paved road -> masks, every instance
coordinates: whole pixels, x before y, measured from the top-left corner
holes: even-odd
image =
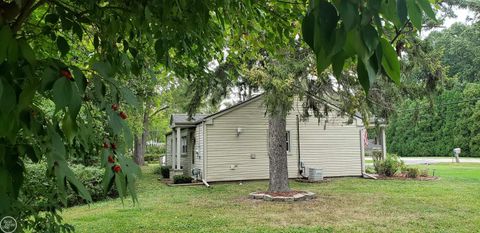
[[[429,163],[427,164],[444,163],[450,163],[455,160],[452,160],[452,157],[402,157],[401,160],[402,160],[407,164],[424,164]],[[466,157],[464,158],[460,157],[460,162],[463,163],[480,163],[480,158],[472,158]],[[372,161],[372,157],[366,157],[365,160],[368,161]]]

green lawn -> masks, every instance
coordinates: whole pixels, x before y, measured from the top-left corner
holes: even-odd
[[[169,187],[159,182],[152,173],[152,167],[146,167],[138,188],[140,205],[133,208],[127,199],[123,207],[120,200],[107,201],[85,206],[70,208],[62,214],[67,222],[73,224],[78,232],[258,232],[477,232],[480,228],[480,164],[441,164],[430,166],[441,179],[436,181],[371,180],[356,178],[339,178],[320,184],[290,183],[292,188],[313,191],[319,196],[314,201],[293,203],[273,203],[246,199],[249,192],[267,189],[268,181],[244,182],[241,186],[239,182],[215,184],[209,190],[203,186]]]

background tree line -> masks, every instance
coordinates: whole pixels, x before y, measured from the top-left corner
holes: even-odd
[[[462,156],[480,156],[480,84],[480,57],[480,25],[477,21],[469,25],[457,23],[442,31],[431,33],[420,45],[423,49],[418,49],[420,64],[407,63],[405,75],[413,85],[418,85],[418,81],[422,79],[433,79],[426,82],[428,90],[428,82],[432,83],[431,93],[420,97],[413,95],[398,102],[395,107],[395,113],[389,120],[389,126],[387,132],[388,150],[401,156],[451,156],[453,148],[460,147],[462,151]],[[433,73],[425,72],[432,69]],[[429,77],[432,73],[434,77]]]

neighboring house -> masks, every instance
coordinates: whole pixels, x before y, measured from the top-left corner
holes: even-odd
[[[186,114],[173,114],[170,121],[171,132],[166,135],[166,165],[172,166],[172,173],[190,175],[195,178],[207,181],[222,181],[264,179],[269,179],[268,138],[268,118],[265,114],[262,95],[260,95],[216,113],[209,115],[194,115],[190,120]],[[319,122],[317,118],[312,117],[306,121],[298,120],[302,107],[300,101],[295,101],[294,107],[287,117],[287,133],[286,138],[288,154],[288,172],[290,178],[301,177],[299,171],[302,167],[323,169],[323,174],[328,177],[343,176],[362,176],[363,166],[363,150],[360,130],[364,128],[361,119],[356,116],[353,121],[347,117],[341,117],[337,110],[330,111],[328,119],[322,118]],[[308,174],[308,170],[304,170],[303,174]]]

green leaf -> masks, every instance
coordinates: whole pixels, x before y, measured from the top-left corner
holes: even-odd
[[[399,17],[397,13],[397,8],[396,1],[392,0],[387,0],[389,1],[383,1],[382,6],[381,4],[380,12],[385,19],[392,22],[395,26],[399,28],[403,26],[399,19]]]
[[[38,156],[34,149],[32,145],[24,144],[23,145],[19,145],[18,148],[19,154],[24,155],[26,155],[32,162],[36,163],[40,160],[40,156]]]
[[[70,185],[75,192],[81,197],[89,203],[93,202],[90,194],[85,187],[76,177],[72,170],[66,165],[62,167],[64,168],[66,179],[70,184]]]
[[[82,40],[83,36],[83,30],[80,24],[76,23],[74,23],[72,29],[72,30],[78,37],[80,41]]]
[[[407,4],[409,16],[412,23],[418,30],[421,30],[422,26],[422,12],[418,5],[417,6],[416,0],[407,0]]]
[[[397,0],[397,13],[400,20],[400,22],[402,25],[406,23],[408,19],[408,13],[407,4],[406,0]]]
[[[434,10],[433,12],[432,6],[429,1],[430,0],[417,0],[418,5],[419,5],[426,14],[427,16],[433,20],[436,20],[436,16]]]
[[[332,57],[332,66],[333,74],[338,78],[340,78],[343,70],[346,59],[345,53],[343,51],[338,53]]]
[[[7,26],[3,26],[0,30],[0,64],[4,62],[7,57],[8,54],[7,53],[9,45],[9,43],[12,38],[12,34],[9,27]]]
[[[54,84],[52,89],[53,93],[53,100],[56,105],[56,110],[62,109],[69,105],[71,98],[72,88],[71,81],[70,81],[65,78],[59,78]]]
[[[121,196],[122,204],[123,202],[123,198],[126,197],[127,192],[126,187],[127,189],[126,184],[124,176],[122,172],[119,172],[114,174],[115,178],[115,185],[119,193],[120,198]]]
[[[65,114],[63,119],[62,122],[62,130],[65,136],[65,137],[70,144],[72,143],[74,138],[77,133],[77,129],[78,127],[74,118],[73,120],[71,114]]]
[[[109,193],[108,192],[111,188],[113,185],[115,176],[112,170],[112,165],[107,164],[105,170],[105,172],[102,183],[103,185],[103,189],[105,193]]]
[[[79,90],[81,95],[83,95],[85,92],[87,84],[87,82],[86,78],[83,73],[78,67],[75,66],[71,67],[71,68],[75,82]]]
[[[5,79],[1,79],[0,82],[2,82],[3,92],[2,90],[2,95],[0,98],[2,104],[0,109],[0,113],[5,114],[7,114],[11,112],[15,107],[17,103],[16,94],[15,90]],[[8,122],[1,122],[2,125],[3,123],[8,124]]]
[[[130,89],[123,87],[119,89],[123,99],[129,104],[137,107],[139,106],[139,102],[137,97]]]
[[[382,66],[385,72],[391,80],[398,84],[400,83],[400,64],[397,57],[397,52],[396,54],[395,50],[387,40],[383,38],[382,37],[380,41],[382,48],[383,53],[382,60]]]
[[[63,142],[61,137],[60,136],[54,129],[50,129],[49,132],[50,135],[52,140],[51,148],[53,157],[52,158],[53,160],[60,161],[64,161],[66,156],[66,150]]]
[[[19,102],[17,107],[20,111],[32,104],[34,97],[38,87],[39,87],[40,81],[37,79],[31,78],[25,81],[21,92],[19,98]]]
[[[341,0],[341,2],[339,6],[339,13],[343,21],[344,26],[347,31],[353,29],[357,22],[359,14],[358,13],[357,6],[352,3],[351,1],[347,0]]]
[[[304,18],[302,22],[302,32],[303,40],[308,44],[313,51],[314,49],[314,31],[315,21],[314,23],[315,18],[313,14],[309,11]],[[157,53],[157,57],[158,55],[157,44],[156,42],[155,46]],[[159,41],[158,39],[157,42]]]
[[[60,36],[58,36],[56,40],[57,47],[59,50],[62,56],[65,56],[68,52],[70,48],[68,43],[64,37]]]
[[[45,22],[53,24],[56,24],[58,22],[59,18],[60,17],[56,14],[52,13],[51,14],[47,14],[45,17]]]
[[[82,102],[82,97],[76,83],[74,83],[70,82],[71,88],[72,89],[70,102],[68,103],[69,111],[70,114],[73,120],[74,119],[75,120],[80,110]]]
[[[0,78],[0,101],[2,101],[3,87],[3,82],[1,80],[3,80],[3,78],[1,75]]]
[[[18,41],[14,38],[12,37],[8,43],[7,54],[7,58],[8,62],[12,64],[16,62],[17,62],[18,58],[19,47],[18,46]]]
[[[112,75],[112,68],[110,64],[106,62],[104,62],[98,61],[94,63],[92,67],[98,73],[104,78],[110,78]]]
[[[362,87],[368,96],[368,93],[370,86],[369,76],[367,70],[366,72],[365,66],[361,60],[359,59],[357,59],[357,71],[358,79]]]
[[[158,61],[163,62],[164,62],[167,51],[167,46],[166,48],[165,44],[162,39],[157,39],[154,45],[156,56]]]
[[[122,120],[118,113],[113,111],[109,109],[107,109],[107,111],[109,114],[110,115],[109,120],[109,124],[112,129],[112,130],[114,133],[114,134],[118,135],[122,133],[123,127],[122,123],[123,119]]]
[[[378,43],[379,43],[378,34],[376,30],[372,25],[368,24],[366,26],[362,27],[361,32],[362,40],[369,52],[369,54],[373,52],[377,47]]]
[[[35,55],[32,49],[25,39],[20,39],[19,41],[19,45],[21,53],[24,59],[28,61],[31,64],[35,64],[36,60]]]
[[[41,77],[41,90],[48,90],[52,89],[54,82],[58,79],[59,75],[59,72],[49,67],[46,67]]]

